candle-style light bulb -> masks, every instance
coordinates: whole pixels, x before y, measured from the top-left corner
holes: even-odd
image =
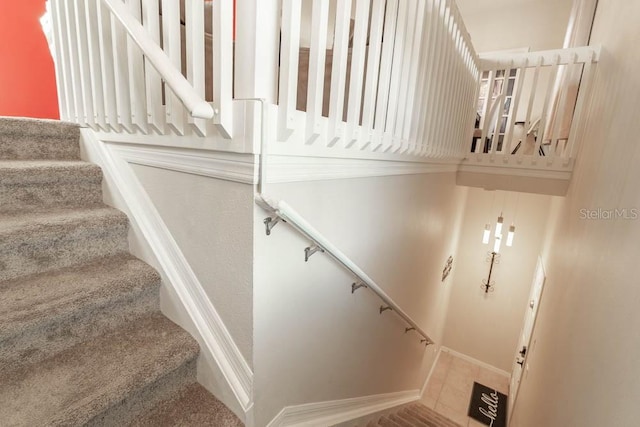
[[[491,229],[490,224],[486,223],[485,228],[483,234],[482,243],[484,244],[488,244],[489,242]]]
[[[502,214],[501,213],[497,220],[495,232],[495,235],[496,237],[501,236],[502,232],[503,220]]]
[[[506,246],[510,247],[513,245],[513,241],[515,232],[515,226],[512,224],[509,228],[509,229],[506,241]]]
[[[502,236],[500,235],[495,237],[495,240],[493,252],[498,253],[500,249]]]

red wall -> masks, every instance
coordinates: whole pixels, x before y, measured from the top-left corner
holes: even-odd
[[[45,37],[40,25],[39,19],[45,12],[45,0],[0,0],[0,116],[17,116],[59,119],[59,115],[54,67]]]

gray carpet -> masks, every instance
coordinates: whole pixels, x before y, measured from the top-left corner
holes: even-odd
[[[240,419],[196,382],[196,361],[199,351],[197,343],[190,335],[161,314],[159,310],[160,277],[152,268],[128,253],[128,221],[124,214],[102,204],[100,168],[80,160],[79,129],[73,124],[44,120],[0,118],[0,425],[7,426],[241,426]]]
[[[429,408],[421,404],[411,404],[413,405],[404,406],[394,412],[381,416],[377,420],[371,421],[365,426],[369,427],[375,427],[379,426],[386,427],[461,427],[460,425]]]

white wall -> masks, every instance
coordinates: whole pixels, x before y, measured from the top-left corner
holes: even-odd
[[[286,224],[277,224],[270,237],[265,235],[263,222],[265,212],[256,207],[255,230],[254,310],[255,425],[265,425],[285,406],[393,392],[420,389],[434,359],[436,346],[425,349],[415,333],[404,334],[405,324],[391,312],[379,313],[380,300],[367,290],[361,289],[351,295],[352,278],[324,254],[316,254],[305,264],[303,250],[309,244]],[[451,281],[440,282],[445,259],[456,250],[458,222],[463,208],[465,189],[455,186],[455,173],[433,174],[339,180],[270,185],[267,194],[285,200],[362,268],[440,345]]]
[[[456,0],[461,12],[465,25],[471,36],[472,42],[477,52],[482,52],[529,47],[532,51],[561,48],[562,46],[573,0]]]
[[[547,281],[528,362],[529,372],[524,377],[514,414],[515,426],[525,427],[532,426],[637,426],[640,413],[636,397],[640,395],[638,329],[640,322],[640,287],[637,282],[640,275],[640,223],[637,219],[609,218],[601,210],[600,219],[583,219],[580,209],[628,209],[639,208],[640,157],[638,108],[640,96],[640,51],[637,47],[638,21],[640,14],[640,1],[609,0],[599,2],[592,37],[592,44],[602,43],[604,49],[595,78],[593,97],[586,122],[587,128],[576,163],[572,183],[566,199],[554,202],[555,226],[544,257],[547,270]]]
[[[511,370],[537,258],[542,248],[544,232],[550,208],[550,196],[499,191],[488,191],[476,188],[469,188],[456,260],[457,270],[453,282],[449,311],[447,315],[444,345],[454,350],[508,372]],[[486,223],[490,223],[494,232],[496,219],[502,210],[504,219],[504,237],[511,222],[517,227],[513,247],[502,245],[499,259],[492,272],[492,279],[495,283],[494,291],[487,294],[481,287],[483,279],[487,278],[489,269],[488,254],[493,248],[493,241],[488,245],[482,244],[482,235]]]

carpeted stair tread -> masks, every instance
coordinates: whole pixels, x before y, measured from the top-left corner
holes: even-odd
[[[157,294],[161,279],[153,268],[129,254],[120,254],[57,270],[18,278],[0,283],[0,361],[15,359],[20,356],[23,360],[27,351],[31,353],[37,348],[52,347],[55,335],[63,335],[67,342],[78,328],[73,325],[79,321],[85,326],[82,330],[85,334],[90,327],[97,328],[103,323],[116,325],[123,317],[115,306],[130,299],[135,304],[135,299],[148,290]],[[107,317],[98,324],[95,318],[100,316]],[[105,314],[99,311],[110,307]],[[48,350],[57,352],[57,347]]]
[[[417,412],[409,408],[406,408],[399,412],[399,414],[405,417],[408,417],[418,423],[422,427],[437,427],[437,425],[425,418]]]
[[[461,427],[460,425],[434,410],[427,407],[421,404],[417,404],[409,406],[410,409],[415,411],[419,414],[425,419],[439,427]]]
[[[460,425],[431,409],[421,404],[417,403],[416,404],[404,405],[393,410],[368,423],[367,427],[371,426],[394,427],[461,427]]]
[[[99,257],[128,251],[127,233],[128,223],[126,215],[112,208],[103,207],[90,209],[58,210],[46,212],[31,212],[18,215],[0,215],[0,281],[65,267]]]
[[[389,414],[389,418],[397,424],[402,426],[405,427],[418,427],[415,423],[407,419],[403,416],[402,417],[399,413]]]
[[[53,120],[7,117],[0,117],[0,159],[80,159],[80,148],[78,142],[80,131],[79,125]]]
[[[171,398],[160,402],[154,407],[131,423],[129,427],[156,427],[160,426],[205,427],[236,427],[243,426],[242,422],[226,407],[199,384],[195,383],[183,388]]]
[[[84,179],[91,179],[99,182],[102,178],[100,167],[91,163],[79,160],[0,160],[0,184],[31,182],[35,183],[48,182],[52,175],[57,174],[56,178],[65,182],[75,181],[81,177]],[[76,173],[79,177],[74,176]]]
[[[65,161],[19,160],[0,161],[0,212],[11,212],[45,210],[60,207],[87,207],[102,205],[102,194],[101,190],[102,174],[100,168],[87,162],[69,160]]]
[[[63,209],[38,212],[30,212],[19,214],[12,214],[0,215],[0,236],[6,236],[23,235],[32,232],[37,232],[46,228],[50,229],[71,226],[81,223],[95,221],[102,224],[117,223],[127,223],[127,217],[121,212],[115,209],[103,206],[103,207],[84,209]]]
[[[151,386],[162,377],[195,360],[199,350],[196,341],[186,332],[158,312],[135,322],[129,323],[116,330],[77,345],[37,364],[23,365],[5,374],[0,384],[0,418],[3,426],[68,425],[82,425],[102,416],[112,407],[116,407],[130,395],[145,387]]]
[[[403,427],[402,425],[397,423],[391,419],[387,416],[383,417],[381,417],[378,422],[379,425],[383,427]]]
[[[422,420],[415,414],[410,412],[405,408],[397,413],[398,417],[407,421],[411,423],[412,426],[417,427],[431,427],[427,423]]]

